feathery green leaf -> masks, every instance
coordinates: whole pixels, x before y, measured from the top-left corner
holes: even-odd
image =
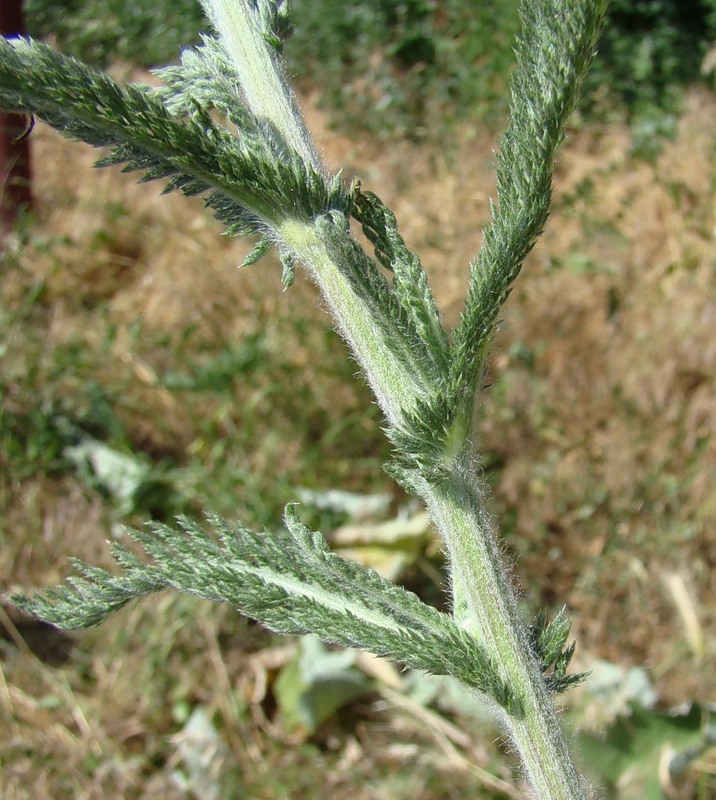
[[[270,250],[272,243],[270,239],[266,238],[261,238],[256,244],[250,252],[243,260],[240,266],[245,267],[250,266],[256,263]]]
[[[180,64],[155,69],[154,73],[163,83],[158,87],[146,87],[150,94],[159,99],[172,115],[196,117],[199,113],[214,110],[235,126],[245,148],[253,152],[275,157],[287,162],[291,160],[290,152],[277,131],[264,121],[258,121],[246,107],[239,82],[234,69],[220,41],[211,36],[203,36],[201,45],[183,50]]]
[[[297,519],[291,506],[286,507],[286,531],[279,534],[254,533],[241,526],[232,526],[215,516],[209,519],[216,534],[212,535],[190,520],[181,517],[178,528],[152,523],[147,530],[129,532],[152,560],[147,565],[120,545],[113,544],[113,554],[124,570],[117,576],[77,561],[73,563],[82,576],[69,578],[69,585],[33,597],[13,596],[11,601],[49,623],[65,628],[83,628],[97,624],[132,600],[170,587],[215,601],[225,602],[274,631],[285,634],[314,634],[326,642],[364,649],[397,662],[437,674],[451,674],[492,698],[515,715],[521,713],[516,700],[476,641],[457,626],[452,617],[425,604],[413,594],[393,584],[376,573],[331,552],[321,534],[310,530]]]
[[[587,679],[589,672],[575,673],[567,676],[566,672],[576,648],[575,642],[565,647],[571,628],[571,622],[564,606],[552,620],[548,621],[546,611],[540,610],[528,630],[530,644],[541,669],[547,688],[554,693],[563,692]]]
[[[393,273],[393,289],[401,306],[411,321],[417,337],[425,344],[426,358],[430,360],[435,381],[441,383],[447,378],[450,359],[449,340],[442,324],[426,274],[417,255],[407,247],[399,232],[395,215],[375,194],[358,190],[355,194],[353,216],[361,223],[363,231],[374,247],[376,258],[387,269]]]
[[[550,205],[554,156],[564,134],[564,128],[592,59],[608,0],[591,0],[587,2],[566,4],[552,0],[532,0],[520,4],[523,34],[516,46],[517,65],[510,84],[511,98],[509,122],[500,142],[496,168],[498,205],[492,207],[492,221],[484,233],[484,243],[476,260],[471,264],[468,297],[453,339],[454,358],[451,367],[451,390],[458,403],[472,403],[482,378],[487,347],[498,319],[499,310],[508,297],[511,285],[545,225]]]
[[[410,314],[390,285],[374,260],[370,259],[358,242],[351,237],[346,216],[331,212],[316,218],[316,226],[323,240],[343,273],[349,281],[354,292],[362,299],[374,324],[383,331],[386,344],[421,385],[426,397],[434,384],[435,363],[430,345],[421,337]]]
[[[180,190],[189,195],[210,193],[206,202],[232,231],[255,233],[288,218],[307,220],[331,208],[349,212],[353,199],[345,192],[338,178],[328,179],[296,156],[283,160],[276,158],[276,141],[262,135],[260,123],[246,124],[248,135],[245,142],[212,121],[205,107],[187,100],[186,114],[180,118],[163,105],[158,92],[138,85],[121,86],[108,77],[40,43],[24,39],[0,40],[0,107],[33,114],[66,135],[97,147],[112,147],[111,154],[99,162],[100,166],[123,165],[125,171],[143,171],[145,180],[168,179],[168,191]]]

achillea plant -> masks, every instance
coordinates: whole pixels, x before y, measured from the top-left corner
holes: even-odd
[[[91,627],[134,599],[169,587],[227,603],[281,634],[315,634],[327,642],[362,648],[406,665],[454,676],[484,696],[502,722],[537,798],[548,800],[586,798],[589,790],[574,766],[550,698],[582,678],[566,672],[574,647],[566,645],[570,624],[563,613],[549,623],[542,613],[530,627],[522,622],[475,468],[473,410],[484,379],[486,355],[500,308],[548,216],[554,156],[593,54],[608,0],[522,0],[523,33],[517,44],[508,124],[497,154],[497,198],[480,253],[470,266],[468,295],[457,327],[446,332],[418,256],[405,246],[392,211],[356,181],[349,185],[322,165],[287,81],[281,59],[282,41],[288,29],[284,4],[276,0],[201,0],[216,32],[182,54],[181,65],[159,70],[162,87],[124,86],[36,41],[0,39],[0,107],[36,116],[68,136],[110,150],[99,163],[141,173],[140,181],[163,180],[166,190],[200,196],[232,235],[257,235],[258,243],[246,261],[253,262],[275,246],[284,265],[283,282],[288,287],[299,268],[318,285],[337,324],[380,404],[395,454],[388,468],[397,481],[424,501],[441,536],[449,562],[452,614],[441,613],[372,572],[330,553],[321,534],[307,529],[288,504],[283,534],[256,533],[209,515],[210,532],[185,518],[175,528],[154,524],[132,534],[152,559],[148,565],[116,543],[112,548],[122,571],[117,576],[76,561],[79,574],[67,586],[33,598],[13,596],[14,603],[63,628]],[[351,218],[360,223],[374,251],[368,255],[350,233]],[[214,110],[227,124],[214,122]]]

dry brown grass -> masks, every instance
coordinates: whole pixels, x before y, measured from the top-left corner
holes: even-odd
[[[487,443],[503,463],[497,490],[500,500],[516,510],[513,540],[529,582],[540,581],[537,593],[548,599],[566,596],[577,613],[582,646],[616,661],[650,665],[665,702],[714,696],[714,673],[704,667],[716,657],[714,567],[715,550],[716,400],[716,323],[714,166],[715,140],[708,120],[715,110],[713,96],[696,92],[689,96],[677,141],[666,146],[654,165],[633,163],[626,130],[584,131],[572,138],[560,166],[556,214],[515,295],[496,358],[496,391],[486,404]],[[660,578],[675,572],[684,576],[694,597],[707,646],[700,661],[690,654],[681,619]],[[593,182],[589,196],[581,199],[575,189],[586,176]],[[525,369],[524,354],[510,349],[516,341],[531,351],[532,365]]]
[[[572,131],[560,161],[554,215],[506,310],[493,361],[493,385],[484,402],[482,439],[508,546],[517,554],[529,604],[566,602],[572,607],[581,653],[648,667],[664,703],[712,699],[715,691],[716,591],[712,577],[716,559],[716,326],[713,96],[692,92],[676,140],[651,165],[631,158],[629,132],[620,126]],[[239,448],[244,421],[258,418],[257,450],[235,454],[259,475],[256,486],[300,465],[306,432],[293,432],[291,398],[266,386],[242,388],[233,405],[223,397],[192,401],[163,387],[158,378],[180,357],[195,357],[259,330],[266,332],[266,359],[282,358],[299,372],[325,366],[326,318],[314,291],[302,282],[281,294],[275,261],[238,271],[246,244],[223,237],[201,207],[109,171],[90,171],[94,154],[39,127],[33,135],[39,214],[31,241],[4,279],[5,304],[12,307],[34,281],[43,280],[39,328],[14,330],[6,364],[22,404],[22,348],[30,342],[43,353],[80,340],[90,354],[81,370],[53,376],[55,396],[71,398],[89,381],[124,387],[115,409],[137,451],[181,460],[214,448],[201,416]],[[171,782],[176,703],[203,704],[216,713],[230,742],[230,757],[249,783],[275,771],[298,770],[318,756],[283,751],[246,721],[232,692],[246,668],[254,632],[228,613],[188,601],[165,598],[125,613],[96,632],[82,636],[65,666],[49,667],[23,650],[7,646],[0,652],[0,752],[5,798],[179,797]],[[423,256],[448,321],[455,321],[465,287],[467,261],[477,250],[492,188],[490,138],[467,135],[441,153],[403,143],[392,149],[330,132],[323,115],[309,101],[309,119],[330,163],[357,175],[396,210],[408,242]],[[25,479],[3,475],[0,586],[51,585],[65,573],[68,553],[105,566],[113,511],[70,476],[41,474]],[[326,755],[333,785],[354,788],[377,765],[405,767],[405,757],[379,757],[402,724],[381,718],[374,728],[361,724],[341,745],[344,756]],[[338,418],[366,397],[325,373],[305,428]],[[382,481],[349,462],[331,475],[365,489]],[[361,436],[362,421],[332,441],[337,451]],[[673,575],[681,576],[688,600],[673,593]],[[415,752],[430,762],[429,736]],[[192,351],[182,351],[187,329],[192,329]],[[435,796],[412,786],[412,798]],[[308,787],[295,797],[316,797]]]

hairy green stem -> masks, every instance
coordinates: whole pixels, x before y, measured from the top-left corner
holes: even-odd
[[[494,659],[505,683],[513,689],[524,712],[519,718],[499,712],[515,748],[521,757],[526,776],[540,800],[579,800],[587,797],[586,786],[576,771],[554,709],[526,635],[525,627],[519,617],[516,597],[490,520],[479,492],[479,479],[467,454],[453,465],[452,479],[437,486],[424,486],[422,494],[446,546],[455,596],[455,614],[458,622],[471,633]]]
[[[395,342],[389,342],[376,324],[372,311],[355,291],[331,250],[315,226],[294,220],[287,220],[277,226],[277,233],[290,252],[304,264],[326,299],[341,332],[351,347],[365,373],[382,409],[391,423],[398,424],[406,411],[411,410],[417,397],[426,395],[426,388],[420,385],[418,373],[396,355]],[[257,117],[270,123],[309,165],[318,170],[323,169],[274,49],[267,41],[266,31],[261,29],[262,21],[256,0],[202,0],[235,66],[247,104]]]
[[[479,491],[479,479],[471,463],[470,447],[462,440],[450,443],[449,478],[436,485],[417,477],[415,484],[426,503],[441,534],[449,556],[455,602],[455,615],[460,624],[472,633],[498,665],[506,682],[515,692],[524,713],[518,717],[500,712],[505,726],[521,758],[527,778],[540,800],[582,800],[587,797],[586,786],[576,771],[550,699],[518,613],[517,602]],[[347,278],[315,224],[286,221],[276,230],[283,243],[306,265],[326,297],[338,325],[362,365],[379,402],[390,423],[397,424],[420,397],[440,387],[426,387],[396,353]],[[306,143],[308,134],[279,67],[259,28],[256,7],[250,0],[204,0],[237,68],[247,102],[256,115],[269,121],[310,165],[318,165],[313,146]],[[460,433],[467,435],[464,424]]]
[[[262,20],[255,3],[250,0],[200,0],[223,42],[236,69],[247,104],[258,119],[268,121],[305,162],[316,169],[320,168],[320,161],[293,94],[283,72],[283,68],[275,48],[267,39],[268,32],[262,29]]]
[[[540,800],[581,800],[587,797],[586,786],[576,771],[549,695],[528,641],[524,625],[519,617],[516,598],[479,490],[480,480],[474,468],[469,444],[465,440],[450,453],[450,479],[435,485],[417,479],[416,483],[447,548],[453,585],[456,620],[473,635],[498,666],[502,678],[514,691],[524,714],[518,717],[499,712],[516,750],[521,756],[526,776]],[[362,364],[384,412],[392,423],[400,421],[403,411],[422,390],[415,377],[385,344],[382,332],[373,325],[315,226],[310,224],[290,222],[279,227],[283,240],[307,265],[324,294],[346,337]]]
[[[386,346],[385,335],[372,318],[372,312],[355,292],[327,244],[314,224],[288,221],[279,226],[278,231],[287,247],[302,261],[321,290],[342,333],[362,367],[381,407],[390,422],[395,425],[400,423],[405,412],[412,409],[417,398],[425,393],[416,376],[416,372],[408,369],[404,361],[399,358],[394,347]]]

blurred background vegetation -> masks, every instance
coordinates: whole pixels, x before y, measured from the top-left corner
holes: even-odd
[[[343,126],[366,129],[377,135],[420,137],[443,131],[440,122],[479,117],[498,119],[506,104],[506,84],[512,59],[512,43],[519,29],[518,0],[489,0],[477,3],[466,0],[307,0],[291,3],[294,34],[286,55],[300,86],[314,90],[320,86],[322,103]],[[589,109],[609,107],[615,102],[633,114],[647,116],[656,126],[672,127],[680,88],[700,80],[703,60],[716,37],[716,0],[612,0],[609,20],[583,103]],[[52,37],[63,50],[102,67],[118,59],[148,67],[171,61],[182,46],[196,41],[205,23],[196,0],[159,0],[155,3],[79,0],[49,3],[45,0],[25,0],[31,35]]]
[[[716,798],[713,710],[716,648],[716,442],[716,256],[715,1],[614,0],[594,71],[559,163],[552,221],[511,297],[493,355],[491,387],[483,402],[480,452],[508,555],[518,559],[525,613],[567,603],[574,613],[579,669],[594,670],[587,685],[566,698],[565,714],[588,768],[613,798]],[[38,125],[32,136],[37,206],[3,254],[0,315],[0,586],[9,589],[52,585],[69,572],[69,554],[109,568],[107,540],[122,536],[121,525],[209,510],[272,530],[287,500],[301,499],[307,516],[345,554],[372,565],[439,605],[445,603],[440,551],[420,510],[380,470],[387,454],[379,415],[311,287],[302,281],[283,294],[273,259],[239,272],[248,245],[226,238],[201,207],[116,173],[89,169],[97,154]],[[99,630],[71,637],[56,634],[0,605],[0,798],[320,797],[348,793],[357,798],[515,798],[513,763],[477,704],[457,688],[310,642],[277,641],[234,613],[187,598],[163,597],[125,611]],[[518,3],[459,0],[296,0],[286,54],[312,128],[329,163],[378,192],[396,211],[410,245],[422,255],[449,325],[459,312],[468,259],[477,251],[492,189],[491,152],[504,117]],[[25,0],[28,31],[124,80],[152,81],[147,69],[175,59],[181,46],[196,41],[204,24],[196,0]]]

